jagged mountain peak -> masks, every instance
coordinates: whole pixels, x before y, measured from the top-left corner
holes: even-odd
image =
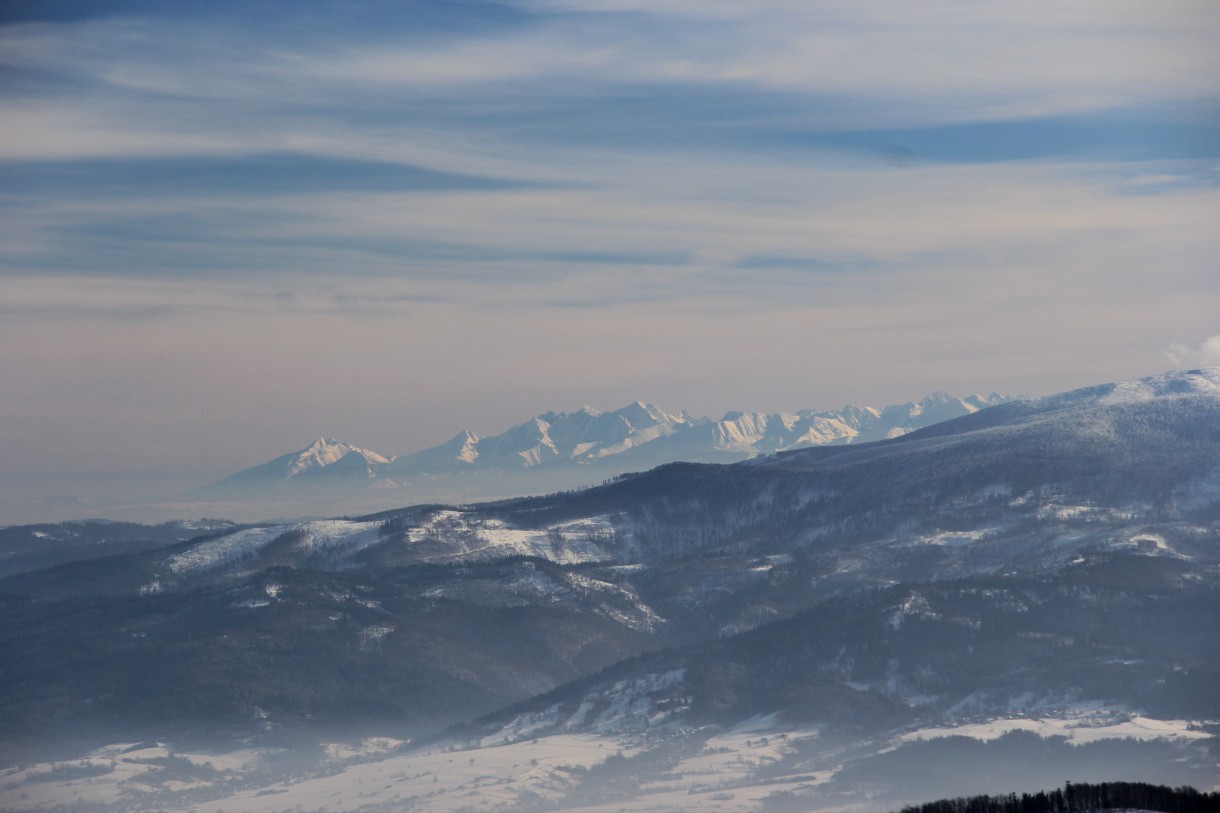
[[[960,400],[943,391],[938,390],[928,394],[918,401],[921,406],[927,406],[943,404]]]
[[[294,475],[307,469],[321,467],[333,464],[349,453],[349,449],[346,445],[327,437],[323,436],[297,454],[288,476]]]
[[[650,401],[640,399],[608,412],[586,405],[572,411],[545,411],[492,436],[465,429],[442,444],[398,457],[371,452],[325,435],[304,449],[224,479],[217,486],[241,486],[243,499],[258,500],[257,486],[279,488],[304,483],[314,492],[330,481],[342,487],[408,488],[424,479],[431,489],[450,481],[454,492],[428,495],[441,500],[486,498],[448,479],[474,472],[490,472],[499,481],[494,496],[590,484],[606,477],[672,462],[729,462],[802,447],[866,442],[895,436],[1007,400],[1000,396],[959,398],[937,391],[921,399],[883,408],[847,405],[842,411],[756,412],[729,411],[718,421],[694,417],[687,411],[669,412]],[[533,479],[516,483],[514,472],[528,472]],[[551,472],[543,482],[537,472]]]
[[[496,435],[483,436],[472,433],[457,441],[404,456],[396,462],[395,471],[400,477],[421,473],[442,474],[453,470],[459,459],[455,447],[461,447],[463,462],[503,471],[536,467],[546,464],[594,463],[699,423],[685,412],[669,413],[652,403],[640,400],[607,413],[587,405],[571,412],[551,411],[541,413]]]
[[[361,488],[378,479],[381,470],[389,465],[393,458],[324,435],[298,451],[283,455],[266,463],[241,470],[199,490],[200,495],[215,495],[234,496],[240,499],[258,498],[260,489],[305,485],[314,490],[330,484]]]
[[[677,416],[671,415],[650,402],[638,400],[614,412],[628,419],[650,420],[656,422],[674,421]]]
[[[390,458],[374,452],[351,445],[328,436],[321,436],[309,446],[296,454],[296,462],[290,474],[296,474],[307,469],[325,467],[336,463],[349,454],[357,454],[370,463],[385,464],[390,463]]]

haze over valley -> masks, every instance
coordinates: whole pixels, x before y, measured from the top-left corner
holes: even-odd
[[[848,405],[837,411],[804,410],[796,413],[727,413],[720,419],[697,418],[684,411],[672,414],[642,401],[605,413],[589,407],[570,413],[549,411],[491,437],[464,430],[445,443],[398,457],[361,448],[324,436],[306,447],[183,493],[128,494],[126,499],[98,500],[63,499],[17,502],[7,507],[8,518],[66,519],[98,516],[137,521],[173,520],[186,516],[219,516],[248,521],[277,517],[360,513],[397,507],[409,502],[468,502],[558,491],[592,485],[625,472],[638,471],[669,462],[732,462],[763,454],[810,446],[855,443],[890,437],[1008,400],[1000,395],[956,397],[936,392],[921,399],[880,408]]]

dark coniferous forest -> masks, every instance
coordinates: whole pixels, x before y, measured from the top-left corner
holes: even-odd
[[[1114,810],[1153,811],[1160,813],[1215,813],[1220,810],[1220,793],[1199,791],[1190,787],[1171,788],[1164,786],[1134,782],[1068,783],[1062,789],[1001,796],[979,796],[941,800],[902,808],[901,813],[1089,813]]]

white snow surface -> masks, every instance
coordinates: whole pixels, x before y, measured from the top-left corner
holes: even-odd
[[[1207,395],[1220,398],[1220,366],[1186,371],[1177,371],[1137,380],[1122,382],[1113,385],[1112,390],[1098,401],[1103,405],[1144,402],[1155,398],[1178,395]]]
[[[304,534],[296,546],[303,552],[312,552],[324,550],[342,545],[345,549],[351,551],[361,549],[378,541],[381,523],[375,522],[362,522],[332,519],[307,522],[295,527]]]
[[[934,533],[919,536],[912,540],[914,544],[955,547],[962,547],[969,546],[986,539],[996,533],[996,529],[989,528],[964,531],[938,531]]]
[[[563,564],[607,561],[611,556],[597,541],[599,533],[611,533],[614,527],[604,518],[584,519],[546,529],[517,529],[500,520],[454,509],[438,510],[423,523],[407,530],[408,543],[416,545],[439,539],[445,543],[445,551],[425,553],[419,557],[421,561],[438,560],[448,561],[515,556],[536,556]]]
[[[1146,717],[1122,708],[1109,707],[1098,704],[1062,710],[1056,713],[993,719],[988,721],[951,726],[927,728],[904,734],[899,739],[901,743],[954,736],[962,736],[985,741],[994,740],[1011,731],[1026,731],[1035,733],[1044,738],[1062,736],[1074,744],[1084,744],[1107,739],[1130,738],[1140,740],[1184,740],[1207,739],[1212,735],[1200,730],[1198,722],[1182,720],[1163,720]]]
[[[456,561],[501,558],[512,556],[534,556],[565,564],[605,561],[612,557],[605,544],[619,533],[606,517],[584,518],[544,529],[519,529],[501,520],[458,509],[444,509],[433,512],[423,522],[406,530],[405,543],[417,551],[417,561]],[[247,557],[256,555],[281,536],[292,532],[291,544],[285,551],[303,557],[318,555],[349,556],[383,540],[381,522],[330,519],[245,529],[199,543],[166,559],[165,566],[171,574],[180,575],[204,572],[236,563]],[[641,611],[647,616],[651,611],[641,607]]]
[[[380,523],[343,520],[320,520],[292,525],[276,525],[247,529],[201,543],[188,550],[170,557],[166,563],[170,571],[176,574],[209,570],[236,562],[244,556],[257,553],[278,537],[290,531],[299,532],[299,539],[294,542],[296,552],[307,555],[341,547],[347,554],[372,544],[379,539]]]
[[[662,725],[651,733],[627,730],[599,734],[545,730],[560,712],[556,706],[539,715],[518,717],[514,724],[480,741],[450,741],[412,750],[407,742],[386,737],[323,745],[327,761],[320,769],[283,773],[251,783],[275,753],[270,749],[214,754],[175,751],[170,745],[115,744],[69,762],[34,764],[0,771],[0,809],[16,811],[50,810],[60,806],[115,806],[119,809],[188,809],[201,813],[353,813],[390,809],[402,813],[473,813],[508,808],[532,800],[529,806],[573,813],[671,813],[694,810],[724,813],[756,813],[765,799],[773,793],[815,788],[832,780],[844,766],[841,745],[822,741],[818,727],[785,725],[779,715],[759,715],[732,727],[678,729]],[[957,735],[988,741],[1013,730],[1031,731],[1043,736],[1064,736],[1079,744],[1115,737],[1191,742],[1208,736],[1182,720],[1155,720],[1122,709],[1096,704],[1064,709],[1053,715],[1011,718],[915,731],[875,744],[879,753],[925,739]],[[564,806],[564,798],[589,769],[614,757],[632,757],[676,736],[695,738],[670,766],[643,779],[633,796],[590,807]],[[209,766],[219,773],[212,791],[203,780],[178,781],[159,776],[159,763],[168,759]],[[648,689],[674,688],[681,674],[650,675]],[[200,793],[183,806],[166,806],[165,792]],[[841,810],[874,809],[845,799]],[[785,768],[784,758],[801,756]],[[94,776],[83,776],[80,769],[93,769]]]
[[[221,754],[176,752],[164,744],[119,743],[102,747],[78,759],[65,762],[28,765],[0,771],[0,809],[7,811],[40,810],[78,804],[113,805],[141,796],[150,796],[159,788],[171,791],[205,787],[205,783],[174,781],[154,783],[158,767],[154,761],[173,757],[222,772],[239,773],[254,768],[271,749],[251,749]],[[99,775],[55,780],[57,773],[81,772],[92,769]]]
[[[384,737],[353,744],[338,743],[325,746],[326,753],[341,764],[329,775],[285,779],[265,786],[236,791],[220,799],[189,805],[196,813],[279,813],[284,810],[346,812],[368,809],[372,805],[393,805],[395,810],[447,813],[476,803],[481,809],[514,802],[525,792],[556,799],[579,775],[573,770],[587,768],[618,752],[628,755],[636,752],[630,745],[589,736],[567,735],[470,752],[441,749],[430,752],[394,753],[402,743]],[[142,761],[175,756],[240,776],[266,753],[250,751],[218,756],[176,753],[161,745],[130,750],[127,744],[100,749],[83,760],[65,764],[42,764],[0,774],[0,808],[7,810],[36,810],[77,803],[96,805],[126,803],[125,809],[168,809],[156,803],[158,790],[187,790],[189,784],[156,782],[157,765]],[[17,786],[21,781],[38,774],[48,775],[56,767],[80,767],[86,765],[110,772],[94,777],[57,782],[45,781]]]
[[[681,669],[595,686],[584,697],[575,712],[567,716],[558,704],[541,711],[519,715],[484,739],[483,743],[534,736],[539,733],[570,732],[592,732],[608,736],[631,732],[641,732],[667,725],[688,708],[689,699],[678,693],[683,684],[686,670]],[[596,709],[598,714],[589,716]]]
[[[170,557],[166,564],[171,572],[178,573],[211,569],[238,560],[244,555],[256,552],[292,527],[288,525],[276,525],[272,526],[246,529],[215,539],[200,543],[188,550]]]

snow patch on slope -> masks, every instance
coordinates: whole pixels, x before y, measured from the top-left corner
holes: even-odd
[[[245,529],[223,537],[198,544],[189,550],[169,558],[166,563],[170,571],[174,573],[212,569],[238,560],[244,556],[256,553],[291,527],[283,525]]]
[[[406,530],[406,540],[409,545],[427,547],[428,552],[419,557],[421,561],[455,561],[467,559],[485,559],[515,556],[534,556],[565,564],[605,561],[613,557],[590,530],[602,526],[593,518],[549,529],[518,529],[503,521],[453,509],[435,511],[425,522]]]
[[[1054,715],[997,719],[955,726],[924,728],[899,736],[901,743],[956,736],[961,736],[984,741],[994,740],[1012,731],[1026,731],[1035,733],[1044,738],[1059,736],[1064,737],[1074,744],[1084,744],[1107,739],[1168,740],[1202,740],[1213,736],[1201,729],[1198,723],[1184,720],[1160,720],[1133,713],[1126,709],[1098,704],[1064,710]]]
[[[1143,402],[1157,398],[1176,395],[1209,395],[1220,398],[1220,367],[1167,373],[1142,379],[1118,383],[1113,385],[1109,393],[1100,398],[1098,404],[1105,405]]]
[[[358,522],[346,520],[320,520],[293,525],[278,525],[247,529],[201,543],[188,550],[170,557],[166,562],[168,569],[175,574],[204,571],[229,565],[249,556],[257,555],[272,542],[288,533],[294,533],[293,550],[299,554],[308,555],[341,550],[345,554],[353,553],[378,541],[380,524],[373,522]]]

